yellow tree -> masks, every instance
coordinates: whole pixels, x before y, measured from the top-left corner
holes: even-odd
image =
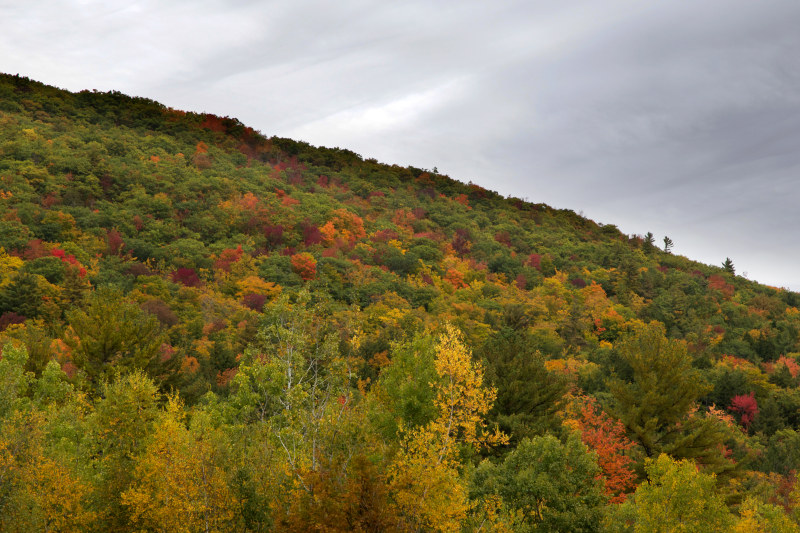
[[[122,503],[129,508],[131,522],[148,530],[169,532],[224,531],[233,529],[235,499],[228,488],[224,471],[216,465],[215,448],[209,437],[210,429],[197,436],[183,424],[183,407],[177,398],[171,397],[165,410],[144,453],[137,459],[133,480],[129,489],[122,494]]]
[[[18,413],[9,423],[3,426],[0,439],[0,531],[18,532],[31,531],[55,532],[85,530],[94,519],[94,514],[86,505],[91,492],[91,486],[80,478],[65,460],[56,460],[48,454],[44,446],[46,421],[45,414],[38,411]]]
[[[414,531],[430,530],[437,531],[458,531],[469,509],[466,486],[458,470],[458,446],[465,445],[477,448],[505,442],[508,437],[496,432],[490,435],[486,430],[484,418],[496,396],[496,389],[483,386],[483,369],[480,363],[473,361],[470,352],[463,343],[459,332],[451,324],[446,324],[436,348],[435,366],[438,380],[434,385],[436,392],[435,405],[438,416],[424,427],[407,431],[401,443],[401,448],[388,470],[389,482],[403,521],[402,529]]]

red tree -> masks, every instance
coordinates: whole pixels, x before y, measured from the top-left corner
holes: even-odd
[[[595,399],[589,399],[581,410],[581,415],[578,421],[582,440],[588,447],[596,452],[604,480],[606,494],[612,503],[622,503],[626,498],[626,492],[633,488],[635,481],[635,476],[632,466],[633,460],[624,453],[635,445],[626,435],[624,425],[618,420],[612,418],[599,407]]]
[[[241,245],[239,245],[234,249],[226,249],[222,251],[219,257],[214,264],[215,268],[230,273],[232,265],[240,260],[243,255],[243,251]]]
[[[747,430],[749,430],[750,425],[757,415],[759,410],[753,391],[748,395],[738,395],[733,397],[729,409],[734,412],[740,415],[740,420],[743,427]]]
[[[304,281],[308,281],[314,279],[316,275],[316,261],[312,255],[306,252],[302,252],[291,256],[291,262],[293,271],[299,275]]]

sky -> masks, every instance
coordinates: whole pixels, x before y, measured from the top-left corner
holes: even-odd
[[[173,108],[231,116],[269,136],[289,137],[316,145],[347,148],[381,162],[434,169],[459,181],[476,183],[500,193],[575,211],[603,224],[614,224],[627,234],[655,233],[657,242],[669,235],[676,253],[716,266],[730,256],[738,273],[766,284],[800,291],[800,2],[792,0],[704,0],[700,3],[669,0],[384,1],[136,0],[0,0],[0,70],[71,90],[112,90],[153,99]]]

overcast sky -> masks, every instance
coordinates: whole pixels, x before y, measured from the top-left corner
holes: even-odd
[[[0,0],[0,71],[23,75],[61,88],[111,90],[154,99],[172,107],[235,117],[264,133],[350,149],[383,162],[427,168],[513,196],[577,211],[599,222],[618,225],[625,233],[668,235],[675,243],[674,252],[717,266],[730,256],[739,272],[764,283],[800,290],[800,4],[797,0],[734,0],[440,1],[370,2],[366,1],[154,0]]]

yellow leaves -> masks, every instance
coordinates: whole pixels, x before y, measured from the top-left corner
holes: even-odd
[[[23,479],[28,488],[29,495],[40,510],[47,525],[47,530],[54,531],[66,531],[80,529],[81,525],[88,525],[94,518],[95,514],[84,507],[84,503],[90,492],[90,486],[75,476],[63,465],[48,457],[40,456],[27,468]]]
[[[131,521],[138,526],[151,530],[182,532],[229,530],[234,514],[235,499],[228,489],[224,472],[215,462],[215,451],[206,431],[196,435],[184,426],[181,420],[183,416],[183,407],[175,397],[171,397],[153,435],[151,443],[137,461],[133,481],[129,489],[122,493],[122,503],[130,509]]]
[[[22,267],[24,262],[21,258],[8,255],[4,249],[0,246],[0,288],[9,284],[12,278],[14,273]]]
[[[459,332],[450,324],[446,324],[444,332],[437,345],[437,357],[434,364],[441,381],[437,388],[436,406],[440,413],[439,417],[434,423],[447,439],[460,441],[477,447],[495,443],[497,438],[501,443],[504,436],[500,435],[487,436],[481,435],[485,425],[483,418],[489,410],[496,397],[496,389],[483,386],[483,369],[480,363],[472,361],[471,353],[464,345]]]
[[[45,438],[42,431],[46,422],[43,413],[33,412],[17,416],[2,429],[12,440],[0,439],[0,488],[4,497],[0,500],[0,531],[82,531],[88,529],[95,516],[86,505],[92,487],[73,472],[68,463],[48,455],[44,445]]]
[[[237,292],[237,296],[240,298],[247,294],[256,294],[268,297],[271,300],[275,298],[280,294],[282,290],[281,286],[274,283],[266,281],[259,277],[254,275],[250,275],[236,282]]]
[[[405,254],[407,250],[403,248],[401,241],[400,241],[396,239],[392,239],[388,241],[388,245],[397,249],[403,254],[405,255]]]
[[[427,528],[436,531],[459,531],[469,508],[465,481],[457,474],[457,445],[461,443],[476,447],[506,443],[508,437],[496,431],[490,435],[486,430],[484,419],[496,396],[496,389],[483,386],[483,369],[481,364],[472,360],[471,354],[464,344],[460,334],[452,325],[446,324],[436,347],[435,369],[439,380],[433,384],[436,390],[435,406],[438,412],[437,418],[424,427],[406,432],[399,453],[389,468],[389,480],[395,499],[409,529]]]

